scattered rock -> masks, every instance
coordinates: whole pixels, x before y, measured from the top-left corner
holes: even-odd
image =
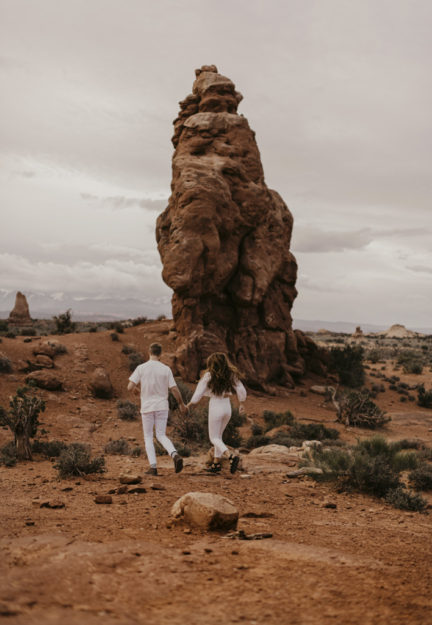
[[[150,489],[157,491],[161,491],[166,490],[164,486],[163,486],[159,484],[153,483],[151,484],[150,485]]]
[[[122,474],[119,478],[121,484],[127,484],[131,485],[136,484],[140,484],[142,481],[142,477],[138,475],[126,474]]]
[[[116,489],[118,490],[114,491],[118,494],[124,494],[128,492],[128,487],[127,485],[123,485]]]
[[[285,445],[270,444],[270,445],[259,447],[252,450],[247,458],[253,457],[257,457],[279,463],[286,463],[297,462],[300,457],[299,453],[288,449]]]
[[[147,493],[146,488],[137,486],[137,487],[132,488],[127,491],[129,495],[130,494],[138,494]]]
[[[226,537],[231,539],[248,540],[259,540],[263,539],[272,538],[272,533],[266,532],[250,534],[246,534],[243,529],[238,531],[227,533]]]
[[[207,530],[232,529],[236,527],[239,514],[233,503],[221,495],[207,492],[191,492],[184,495],[175,502],[171,510],[171,514],[174,519],[183,520],[188,523]]]
[[[335,509],[337,508],[337,504],[333,502],[325,502],[323,506],[324,508],[331,509]]]
[[[34,360],[34,364],[39,368],[53,368],[54,364],[53,360],[49,356],[41,354],[38,354]]]
[[[63,384],[59,377],[53,373],[45,370],[39,370],[41,371],[36,371],[29,374],[26,379],[26,382],[33,380],[37,387],[53,391],[62,389]]]
[[[103,367],[97,367],[91,376],[89,387],[93,395],[98,398],[108,399],[112,398],[114,390],[108,373]]]
[[[104,495],[97,495],[94,499],[95,503],[98,504],[112,504],[112,496],[108,494]]]
[[[65,508],[65,504],[63,501],[59,500],[50,500],[48,501],[44,501],[40,503],[40,508],[58,509]]]
[[[290,478],[293,478],[301,476],[310,475],[321,475],[323,474],[323,470],[317,467],[303,467],[299,469],[294,471],[292,471],[287,473],[286,476]]]

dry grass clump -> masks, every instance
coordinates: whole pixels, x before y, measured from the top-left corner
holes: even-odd
[[[65,448],[60,454],[58,462],[55,466],[58,471],[60,479],[75,476],[82,476],[87,474],[104,472],[105,461],[103,457],[99,457],[91,458],[91,446],[80,443],[72,443]]]
[[[139,407],[134,403],[128,400],[119,400],[117,403],[117,409],[118,417],[123,420],[131,421],[137,419],[139,414]]]
[[[392,419],[371,399],[371,395],[368,390],[364,389],[359,391],[351,391],[343,395],[339,401],[337,421],[343,423],[347,426],[360,427],[372,429],[376,429],[382,427]]]

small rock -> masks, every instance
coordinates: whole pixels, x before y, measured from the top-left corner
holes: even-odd
[[[132,488],[127,491],[129,495],[130,494],[138,494],[147,493],[146,488],[137,486],[137,487]]]
[[[127,474],[123,474],[119,476],[120,483],[125,484],[138,484],[142,482],[142,477],[138,475]]]
[[[40,504],[40,508],[58,509],[65,508],[65,503],[60,500],[48,500],[50,501],[45,501],[41,503]]]
[[[114,390],[108,373],[103,367],[97,367],[91,376],[90,380],[89,387],[92,393],[95,397],[100,398],[108,399],[112,398]]]
[[[96,504],[112,504],[112,496],[110,495],[97,495],[94,500]]]
[[[157,491],[161,491],[166,490],[164,486],[160,485],[161,484],[152,483],[150,486],[151,489]]]
[[[298,477],[306,475],[321,475],[323,474],[323,470],[317,467],[303,467],[299,469],[294,471],[288,472],[286,475],[287,477],[292,478]]]
[[[171,510],[171,515],[178,520],[183,520],[191,524],[208,530],[229,529],[235,528],[237,524],[239,513],[231,501],[221,495],[207,492],[191,492],[184,495],[175,502]]]
[[[35,524],[35,522],[33,521],[25,521],[25,525],[28,526],[34,526]]]
[[[337,504],[332,502],[325,502],[323,506],[325,508],[331,509],[335,509],[337,508]]]
[[[114,491],[118,494],[124,494],[128,492],[128,487],[127,485],[123,485],[116,489],[118,490]]]

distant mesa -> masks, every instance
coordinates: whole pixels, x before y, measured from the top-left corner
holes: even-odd
[[[18,291],[16,295],[15,304],[13,309],[10,313],[8,319],[8,324],[15,326],[31,326],[33,322],[30,316],[29,308],[26,297],[24,294]]]
[[[380,334],[383,336],[390,338],[411,338],[419,336],[419,333],[407,329],[404,325],[398,324],[394,324],[386,331]]]
[[[156,236],[163,265],[163,279],[173,289],[172,308],[177,340],[175,368],[184,379],[194,381],[198,378],[207,356],[214,351],[229,352],[251,386],[263,388],[273,385],[293,386],[293,377],[304,375],[308,361],[319,372],[324,372],[317,347],[312,340],[292,327],[291,309],[296,295],[297,263],[290,249],[293,217],[279,194],[267,187],[255,135],[244,116],[236,112],[242,97],[231,80],[219,73],[214,65],[198,68],[192,91],[180,104],[180,111],[174,123],[171,196],[167,207],[157,220]]]

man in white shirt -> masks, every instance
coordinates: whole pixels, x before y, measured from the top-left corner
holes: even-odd
[[[138,366],[129,378],[128,390],[138,391],[140,385],[141,405],[141,411],[146,451],[150,466],[147,474],[157,475],[157,468],[156,455],[153,440],[153,429],[155,429],[156,437],[173,460],[175,472],[180,472],[183,467],[183,462],[170,439],[166,435],[166,428],[168,417],[168,394],[170,390],[177,401],[182,412],[188,412],[170,368],[159,361],[163,350],[160,344],[152,343],[149,349],[149,360]]]

